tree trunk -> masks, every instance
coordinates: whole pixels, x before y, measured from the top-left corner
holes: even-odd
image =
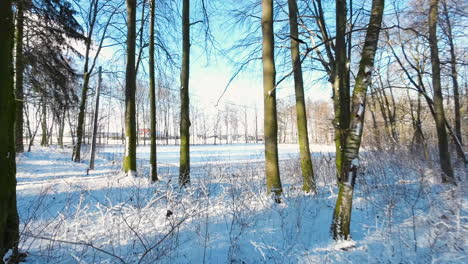
[[[47,131],[48,133],[47,122],[47,111],[45,95],[42,95],[41,102],[42,120],[41,127],[42,129],[41,146],[47,146],[48,144]]]
[[[29,142],[27,152],[31,152],[31,149],[35,139],[35,137],[38,131],[40,126],[42,123],[42,112],[40,112],[36,113],[36,118],[39,113],[39,117],[35,119],[36,122],[34,132],[32,132],[31,128],[29,114],[28,115],[28,110],[27,108],[25,112],[26,118],[28,131],[29,137]],[[27,107],[27,104],[24,105]]]
[[[294,73],[295,92],[296,102],[297,127],[301,160],[301,166],[303,178],[303,190],[307,192],[315,192],[316,187],[315,184],[313,168],[309,146],[306,109],[304,95],[303,79],[300,55],[299,41],[297,18],[297,5],[296,0],[288,0],[291,44],[291,49],[292,65]]]
[[[379,126],[378,126],[375,114],[377,109],[376,105],[376,101],[375,94],[376,93],[374,89],[372,89],[372,85],[370,86],[371,100],[371,114],[373,126],[374,136],[374,143],[377,149],[377,151],[382,151],[380,130],[379,131]]]
[[[336,157],[335,161],[337,170],[337,178],[342,174],[344,169],[343,165],[344,159],[346,135],[349,124],[349,110],[350,106],[349,99],[349,91],[347,83],[346,50],[345,35],[346,37],[346,25],[347,21],[346,16],[346,0],[336,0],[336,21],[337,27],[335,53],[335,71],[333,75],[333,93],[334,111],[335,115],[334,119],[335,133],[335,141]]]
[[[279,197],[282,192],[282,186],[279,172],[278,155],[277,120],[276,97],[276,86],[275,74],[276,76],[274,57],[273,3],[273,0],[262,0],[262,17],[261,21],[262,27],[262,48],[263,77],[264,99],[264,127],[265,149],[265,167],[267,188],[267,192],[274,194],[275,201],[279,203]]]
[[[182,69],[180,78],[181,80],[181,105],[180,136],[180,157],[179,180],[179,185],[184,186],[190,182],[190,134],[189,130],[190,128],[189,105],[189,74],[190,52],[190,0],[183,0],[182,21],[183,40]]]
[[[87,93],[88,93],[90,73],[88,72],[89,56],[91,42],[88,38],[86,41],[86,51],[84,67],[83,83],[82,90],[80,105],[79,109],[78,122],[76,132],[77,139],[74,147],[73,156],[73,161],[77,162],[81,162],[81,147],[83,138],[84,126],[84,121],[86,109]]]
[[[136,176],[137,169],[136,154],[136,114],[135,103],[136,81],[135,56],[136,32],[136,0],[126,0],[127,8],[127,57],[126,74],[125,97],[125,131],[126,141],[125,152],[123,162],[123,171],[127,173],[130,176]]]
[[[90,170],[94,170],[95,157],[96,149],[96,142],[98,130],[99,108],[100,91],[101,87],[102,79],[102,71],[101,67],[99,67],[98,78],[98,85],[96,91],[95,107],[93,123],[92,139],[91,146],[91,151],[89,167]]]
[[[54,125],[56,122],[57,117],[55,116],[53,112],[52,113],[52,119],[50,123],[50,127],[48,128],[47,137],[48,146],[54,145],[53,144],[53,131]]]
[[[244,136],[245,142],[247,145],[248,141],[248,122],[247,113],[247,109],[248,108],[244,107]]]
[[[413,124],[414,130],[413,141],[414,139],[413,149],[420,153],[422,150],[425,159],[429,161],[429,154],[424,134],[422,129],[421,110],[421,93],[418,93],[418,96],[416,110],[416,114],[414,118]]]
[[[57,140],[60,147],[63,148],[64,146],[63,140],[65,124],[66,110],[66,109],[64,106],[61,116],[58,117],[59,122],[58,133],[58,138]]]
[[[449,150],[448,147],[448,140],[445,125],[446,120],[444,111],[440,72],[440,63],[438,51],[437,29],[438,9],[439,0],[430,0],[429,21],[429,38],[431,54],[432,76],[433,94],[433,98],[435,114],[435,120],[438,140],[440,164],[443,172],[442,177],[442,182],[447,183],[454,183],[454,179]]]
[[[12,50],[14,38],[14,30],[12,8],[12,0],[2,0],[0,3],[0,81],[0,122],[3,126],[0,130],[0,167],[2,168],[0,174],[0,259],[2,259],[9,249],[13,249],[13,258],[18,255],[19,227],[19,219],[17,211],[16,198],[16,186],[15,137],[14,133],[15,113],[15,104],[13,74],[13,61]],[[12,259],[12,263],[17,263]]]
[[[384,4],[384,0],[373,0],[370,20],[366,35],[359,66],[359,70],[355,80],[355,85],[352,98],[352,107],[350,117],[350,122],[345,144],[346,144],[342,163],[343,169],[339,175],[338,180],[339,191],[333,217],[332,228],[333,237],[335,240],[346,239],[350,239],[350,228],[352,204],[353,192],[355,180],[359,166],[359,151],[361,143],[364,121],[366,93],[371,78],[375,55],[377,47],[383,14]]]
[[[151,168],[150,173],[151,181],[154,182],[158,180],[157,174],[156,153],[156,109],[155,86],[155,77],[154,46],[155,31],[154,33],[155,16],[156,0],[150,0],[150,32],[149,55],[149,67],[150,81],[149,85],[150,91],[150,131],[151,135],[150,158],[150,164]]]
[[[443,7],[443,11],[447,25],[446,35],[447,35],[449,47],[450,47],[450,58],[451,74],[453,90],[454,102],[454,115],[455,135],[461,145],[463,145],[461,127],[460,99],[459,90],[458,77],[456,61],[455,47],[453,39],[452,27],[450,17],[448,11],[446,0],[442,1]],[[459,157],[464,157],[464,154],[461,148],[457,148],[457,153]]]
[[[259,142],[258,131],[258,119],[257,106],[255,106],[255,140],[257,144]]]
[[[83,83],[82,92],[79,111],[77,128],[76,133],[77,138],[76,139],[76,143],[74,147],[73,156],[73,161],[77,162],[81,162],[81,147],[83,138],[84,126],[84,122],[86,107],[87,94],[89,86],[89,78],[88,67],[89,55],[85,56],[85,61]],[[86,52],[88,55],[89,51],[88,44],[87,45]]]
[[[15,66],[15,85],[16,107],[15,131],[16,151],[18,153],[24,152],[23,135],[23,102],[24,98],[23,85],[23,73],[24,69],[23,54],[23,35],[24,13],[24,1],[17,1],[16,22],[15,50],[16,55]]]
[[[70,114],[70,109],[67,109],[68,122],[70,130],[70,136],[72,141],[72,145],[74,146],[75,140],[75,134],[72,124],[72,122]]]

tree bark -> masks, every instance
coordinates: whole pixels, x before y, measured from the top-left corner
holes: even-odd
[[[438,141],[440,164],[443,172],[442,177],[442,182],[447,183],[455,183],[454,179],[450,155],[448,147],[448,139],[445,124],[446,120],[444,111],[440,72],[440,63],[438,51],[437,26],[438,16],[438,8],[439,0],[430,0],[429,19],[429,40],[431,55],[432,76],[433,94],[433,98],[435,114],[435,119]]]
[[[89,56],[91,48],[91,39],[93,28],[94,23],[91,23],[90,27],[90,32],[86,40],[85,39],[86,45],[85,56],[84,58],[83,81],[81,98],[79,110],[78,121],[76,133],[77,139],[75,147],[74,145],[73,157],[73,161],[77,162],[81,162],[81,147],[83,138],[85,113],[86,109],[87,93],[88,93],[89,85],[90,72],[89,71]]]
[[[84,126],[84,122],[86,107],[87,95],[89,87],[89,74],[88,69],[89,57],[90,43],[86,43],[86,51],[84,67],[84,73],[82,91],[80,104],[79,111],[77,128],[76,133],[76,143],[74,147],[73,156],[73,161],[77,162],[81,162],[81,147],[83,138]],[[87,42],[90,40],[86,40]]]
[[[282,192],[282,186],[279,172],[278,155],[277,120],[276,97],[276,86],[275,74],[276,76],[274,57],[273,3],[273,0],[262,0],[262,16],[261,20],[262,28],[262,48],[263,77],[264,99],[264,127],[265,149],[265,167],[267,187],[267,192],[271,193],[275,196],[275,200],[279,203],[279,197]]]
[[[64,136],[65,122],[66,113],[66,109],[65,106],[62,112],[62,115],[60,117],[59,129],[58,133],[59,133],[58,139],[58,143],[61,148],[63,149],[64,145],[63,140]]]
[[[0,259],[2,259],[9,249],[13,249],[13,254],[12,258],[16,258],[18,254],[19,228],[19,219],[17,211],[16,198],[16,177],[15,146],[15,104],[13,76],[13,59],[12,52],[14,37],[14,30],[12,4],[12,0],[2,0],[0,3],[0,89],[0,124],[2,124],[2,129],[0,129],[0,168],[2,168],[0,172]],[[12,259],[13,263],[17,262]]]
[[[347,21],[346,16],[346,0],[336,0],[336,22],[337,28],[335,50],[335,63],[333,77],[333,93],[334,111],[335,115],[334,119],[335,133],[335,141],[336,157],[335,161],[337,170],[337,178],[342,174],[344,169],[343,164],[346,145],[345,144],[347,130],[349,126],[349,111],[350,107],[349,96],[349,92],[347,82],[347,78],[346,61],[347,63],[345,36],[346,36],[346,25]]]
[[[136,176],[137,171],[136,154],[136,109],[135,103],[136,81],[135,55],[136,43],[136,0],[126,0],[127,10],[127,58],[126,73],[125,96],[125,131],[126,141],[125,152],[123,162],[123,171],[127,173],[130,176]]]
[[[154,33],[155,16],[156,0],[150,0],[150,32],[149,55],[149,73],[150,81],[149,85],[150,91],[150,129],[151,133],[150,160],[150,167],[151,165],[150,173],[151,181],[154,182],[158,180],[157,172],[156,153],[156,114],[155,81],[155,74],[154,49],[155,43],[154,45],[155,31]]]
[[[20,153],[24,152],[23,133],[23,102],[24,98],[23,85],[23,73],[24,69],[23,52],[23,35],[24,15],[24,11],[25,5],[24,1],[17,1],[16,22],[15,50],[16,55],[15,64],[15,85],[16,107],[15,130],[16,152]]]
[[[306,108],[304,96],[302,69],[300,56],[299,39],[297,17],[298,10],[296,0],[288,0],[289,14],[291,46],[292,68],[293,66],[295,89],[297,126],[301,163],[301,167],[303,178],[303,190],[307,192],[315,192],[316,188],[315,183],[314,174],[309,145],[307,122]]]
[[[179,185],[183,186],[190,183],[190,130],[189,101],[189,81],[190,47],[190,0],[183,0],[182,21],[182,31],[183,35],[182,38],[183,50],[182,59],[181,84],[180,96],[181,100],[180,139],[180,156],[179,179]]]
[[[350,239],[350,228],[352,204],[353,193],[355,180],[359,166],[359,153],[364,123],[364,119],[366,95],[367,89],[370,82],[380,32],[384,6],[384,0],[373,0],[370,20],[366,35],[359,66],[359,70],[355,80],[355,86],[353,92],[349,127],[346,138],[343,164],[342,162],[343,169],[339,175],[338,181],[339,191],[333,217],[332,228],[333,237],[335,240],[346,239]]]

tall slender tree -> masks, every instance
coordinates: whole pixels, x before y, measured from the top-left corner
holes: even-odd
[[[150,25],[149,60],[149,68],[150,80],[149,84],[150,94],[150,126],[151,136],[150,159],[150,163],[151,169],[150,173],[151,177],[151,181],[154,182],[158,180],[157,172],[156,153],[156,114],[155,81],[155,50],[154,52],[155,44],[154,42],[155,36],[154,26],[155,22],[155,16],[156,0],[150,0]]]
[[[83,81],[81,98],[78,117],[77,131],[77,139],[76,143],[74,147],[73,155],[72,159],[76,162],[81,162],[81,148],[84,132],[84,123],[86,108],[87,97],[89,86],[89,81],[92,70],[95,65],[91,66],[91,72],[89,67],[90,59],[90,54],[92,42],[92,38],[95,27],[98,11],[98,6],[99,0],[94,0],[89,3],[89,14],[87,23],[88,25],[88,30],[87,35],[85,41],[85,51],[83,71]]]
[[[291,46],[292,68],[293,66],[295,88],[296,106],[297,126],[299,143],[301,162],[301,166],[303,178],[303,190],[307,192],[311,191],[315,192],[315,184],[313,168],[310,152],[309,145],[307,122],[306,107],[305,103],[302,70],[300,55],[298,27],[297,17],[298,9],[296,0],[288,0],[290,30]]]
[[[431,58],[432,74],[433,96],[435,115],[435,119],[438,141],[440,164],[443,172],[442,177],[442,181],[446,183],[454,183],[453,169],[452,168],[450,154],[448,148],[448,139],[445,124],[446,126],[446,121],[443,103],[443,99],[441,85],[440,66],[440,62],[438,48],[437,28],[438,14],[438,10],[439,0],[431,0],[430,4],[428,20],[429,22],[429,39]]]
[[[373,0],[370,21],[368,26],[360,60],[358,73],[355,79],[350,115],[346,118],[350,119],[349,127],[344,135],[345,137],[345,145],[342,166],[342,170],[338,172],[338,181],[339,191],[333,217],[332,226],[333,239],[350,239],[350,229],[352,202],[355,181],[359,167],[359,151],[361,143],[364,121],[364,117],[366,102],[366,94],[370,81],[374,64],[374,60],[377,47],[383,14],[384,6],[384,0]],[[337,10],[337,16],[340,14]],[[342,97],[341,100],[346,100]]]
[[[189,131],[190,127],[189,106],[189,81],[190,47],[190,0],[183,0],[182,15],[182,43],[183,47],[182,60],[182,68],[180,77],[181,81],[180,95],[181,101],[180,140],[180,156],[179,179],[179,185],[184,186],[190,182],[190,138]]]
[[[0,130],[0,230],[0,259],[2,259],[8,250],[13,249],[13,257],[17,256],[17,251],[19,236],[19,221],[16,202],[16,182],[15,141],[14,131],[15,115],[15,103],[13,77],[13,62],[12,51],[14,39],[14,27],[11,0],[2,0],[0,3],[0,97],[0,122],[3,126]]]
[[[102,69],[103,68],[99,67],[98,72],[98,83],[95,94],[96,94],[95,99],[95,104],[93,122],[92,140],[91,143],[91,153],[90,157],[89,168],[90,170],[94,170],[95,156],[96,150],[97,136],[99,124],[99,116],[100,96],[102,81]]]
[[[41,142],[41,146],[48,146],[48,135],[47,116],[47,111],[46,96],[44,93],[41,97],[41,108],[43,119],[42,117],[41,124],[42,133]]]
[[[101,23],[98,19],[99,14],[103,12],[109,0],[104,1],[100,0],[91,0],[87,9],[82,11],[82,15],[86,25],[85,48],[83,71],[83,80],[77,125],[76,133],[77,139],[74,149],[72,159],[76,162],[81,162],[81,147],[83,139],[85,122],[85,116],[89,85],[90,78],[94,71],[97,59],[99,56],[105,40],[107,36],[107,31],[111,21],[118,8],[114,8],[107,17],[105,21],[102,25],[102,30],[100,30],[101,35],[93,58],[91,55],[93,41],[96,31],[99,31]]]
[[[350,120],[350,100],[349,102],[350,93],[347,82],[347,74],[346,37],[346,25],[347,21],[346,0],[336,0],[336,31],[335,52],[334,71],[332,75],[333,79],[333,101],[335,116],[333,121],[335,128],[335,138],[336,160],[335,159],[338,180],[344,169],[344,156],[346,145],[346,135]]]
[[[279,197],[282,192],[282,188],[279,170],[278,158],[277,121],[276,96],[276,79],[275,81],[276,74],[274,58],[274,42],[273,19],[273,0],[262,0],[262,16],[261,20],[262,30],[262,52],[264,100],[264,128],[265,150],[265,168],[267,187],[267,192],[271,193],[275,196],[275,200],[279,203]]]
[[[123,162],[123,171],[127,173],[130,176],[136,176],[137,169],[136,156],[136,108],[135,104],[136,82],[135,53],[136,45],[136,0],[126,0],[127,10],[127,59],[126,72],[125,95],[125,131],[126,141],[125,152]]]
[[[453,95],[454,103],[454,125],[456,140],[458,140],[460,145],[463,145],[461,127],[461,112],[460,97],[457,66],[455,49],[454,36],[452,28],[452,20],[450,17],[447,2],[447,0],[442,1],[444,19],[445,21],[445,28],[444,32],[447,38],[450,50],[450,68],[451,72],[450,76],[452,80]],[[463,151],[461,151],[461,148],[457,148],[457,152],[459,157],[463,157],[464,155]]]

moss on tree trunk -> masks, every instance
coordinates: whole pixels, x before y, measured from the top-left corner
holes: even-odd
[[[136,0],[126,0],[127,8],[127,26],[128,30],[127,35],[127,58],[126,73],[125,96],[125,131],[126,141],[125,152],[123,162],[123,171],[134,177],[137,171],[136,154],[136,108],[135,103],[136,81],[135,55],[136,35]]]
[[[275,77],[276,73],[275,69],[274,54],[273,17],[273,0],[262,0],[262,17],[261,21],[262,25],[262,35],[263,39],[262,46],[263,77],[264,97],[264,127],[265,149],[265,167],[267,187],[267,192],[275,195],[276,201],[279,201],[279,197],[282,192],[282,188],[279,171],[278,157],[277,120]]]
[[[189,106],[189,80],[190,46],[190,0],[183,0],[182,22],[183,40],[182,68],[180,77],[181,81],[181,90],[180,88],[181,104],[180,137],[180,156],[179,179],[179,185],[184,186],[190,182],[190,136],[189,131],[190,127]]]
[[[296,0],[288,0],[291,43],[291,50],[292,64],[294,75],[296,106],[297,125],[300,153],[302,176],[303,174],[303,190],[307,192],[315,192],[316,187],[315,184],[313,167],[310,153],[309,144],[307,123],[306,108],[305,103],[302,70],[300,55],[299,41],[297,18],[297,5]]]
[[[351,111],[349,117],[350,122],[349,127],[346,131],[345,141],[340,162],[341,170],[338,171],[339,191],[332,222],[332,233],[334,239],[350,239],[350,229],[353,191],[355,180],[359,166],[359,151],[361,143],[363,128],[367,89],[370,81],[380,32],[384,6],[384,0],[373,0],[370,21],[367,30],[365,40],[359,65],[359,70],[355,80],[355,86],[353,91]]]

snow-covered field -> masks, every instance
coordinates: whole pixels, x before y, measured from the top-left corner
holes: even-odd
[[[158,147],[159,176],[162,180],[152,185],[147,180],[149,147],[140,147],[138,151],[140,178],[130,178],[120,173],[122,146],[100,148],[95,170],[86,175],[87,163],[77,164],[70,161],[70,149],[34,147],[32,153],[24,153],[18,157],[17,189],[21,236],[20,249],[28,253],[27,263],[448,263],[468,263],[468,234],[466,176],[463,168],[457,168],[457,175],[463,182],[456,187],[439,184],[437,165],[420,160],[405,152],[390,154],[370,152],[362,153],[362,172],[357,180],[352,219],[352,242],[334,242],[330,237],[329,228],[336,195],[334,171],[333,146],[312,146],[314,167],[319,187],[317,196],[306,195],[301,190],[300,168],[295,145],[280,145],[281,173],[284,191],[282,204],[274,204],[266,194],[263,167],[263,145],[240,145],[193,146],[191,158],[193,175],[191,187],[180,190],[177,185],[178,146]]]

